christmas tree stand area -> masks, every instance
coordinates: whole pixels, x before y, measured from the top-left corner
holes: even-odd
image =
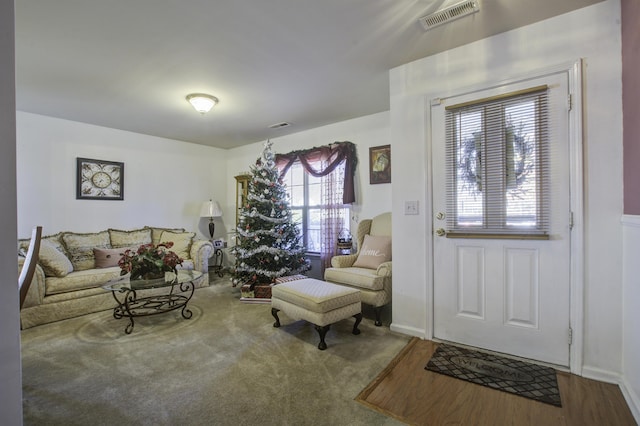
[[[241,288],[241,296],[240,301],[244,303],[271,303],[272,290],[273,286],[286,282],[308,278],[303,275],[293,275],[289,276],[276,278],[275,282],[271,284],[257,284],[252,288],[251,284],[244,284]]]

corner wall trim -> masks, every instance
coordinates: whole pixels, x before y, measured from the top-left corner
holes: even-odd
[[[426,331],[424,329],[420,329],[413,327],[401,325],[397,325],[393,323],[389,326],[391,331],[411,336],[416,337],[423,339],[427,339],[426,335]]]
[[[633,215],[623,214],[621,218],[621,223],[626,226],[636,227],[640,227],[640,215]]]
[[[640,424],[640,398],[634,391],[630,384],[623,378],[619,385],[622,393],[629,407],[636,422]]]

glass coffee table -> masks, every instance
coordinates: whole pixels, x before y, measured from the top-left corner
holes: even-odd
[[[167,272],[163,278],[148,280],[130,280],[128,275],[111,280],[101,287],[107,290],[111,291],[117,304],[113,312],[114,318],[119,319],[124,317],[129,318],[129,323],[125,328],[125,333],[130,335],[134,326],[134,318],[165,313],[175,310],[180,309],[183,318],[190,319],[193,313],[186,307],[194,292],[195,288],[194,281],[202,276],[202,272],[189,270],[178,270],[178,273]]]

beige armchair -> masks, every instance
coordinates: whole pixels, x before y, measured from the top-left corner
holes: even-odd
[[[381,326],[380,318],[381,308],[391,301],[392,268],[391,255],[391,213],[383,213],[371,219],[362,220],[358,226],[357,235],[358,250],[355,254],[335,256],[331,259],[332,267],[325,270],[324,280],[360,290],[362,303],[373,305],[375,314],[375,326]]]

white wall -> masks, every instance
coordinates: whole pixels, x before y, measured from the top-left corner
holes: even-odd
[[[522,28],[495,36],[396,68],[391,71],[390,120],[391,138],[394,142],[394,164],[403,166],[392,169],[393,189],[394,263],[393,328],[420,336],[429,336],[431,297],[427,290],[432,271],[429,264],[431,243],[428,136],[430,131],[428,119],[428,99],[445,95],[470,86],[488,85],[584,57],[584,127],[585,249],[584,352],[583,371],[612,380],[621,371],[622,323],[622,239],[619,221],[622,213],[622,153],[620,7],[618,0],[609,0],[604,2]],[[402,216],[402,206],[405,200],[418,200],[423,207],[419,216]]]
[[[623,261],[623,328],[622,369],[624,385],[622,389],[636,420],[640,420],[640,294],[640,254],[640,216],[625,215],[622,220],[623,226],[623,250],[624,254]]]
[[[356,201],[351,208],[351,215],[357,219],[366,219],[387,211],[391,211],[391,190],[392,184],[369,184],[369,147],[391,144],[392,168],[402,166],[394,161],[394,144],[389,137],[389,116],[388,111],[328,125],[314,129],[280,137],[274,137],[270,139],[273,143],[273,151],[277,153],[287,153],[291,151],[327,145],[333,142],[349,141],[357,145],[358,163],[355,182]],[[251,166],[261,154],[265,143],[261,142],[230,150],[227,157],[228,173],[230,177],[249,171]],[[231,179],[228,183],[227,194],[227,205],[230,209],[228,216],[235,218],[234,208],[235,186],[235,180]],[[230,232],[234,225],[233,221],[227,221]],[[356,220],[351,225],[354,233]]]
[[[15,125],[15,89],[14,28],[14,1],[2,1],[0,5],[0,145],[2,152],[0,159],[0,197],[2,201],[0,209],[0,235],[4,236],[0,241],[0,267],[3,272],[0,279],[1,292],[0,303],[0,418],[5,425],[22,425],[22,389],[20,351],[18,278],[15,253],[16,217],[16,198]]]
[[[60,231],[93,232],[110,228],[131,229],[147,225],[177,227],[201,231],[201,236],[208,236],[206,229],[207,220],[199,218],[200,204],[210,198],[226,200],[226,151],[220,149],[22,112],[17,113],[17,139],[18,233],[20,237],[29,237],[31,227],[40,223],[46,236]],[[76,200],[76,157],[124,162],[124,201]]]

